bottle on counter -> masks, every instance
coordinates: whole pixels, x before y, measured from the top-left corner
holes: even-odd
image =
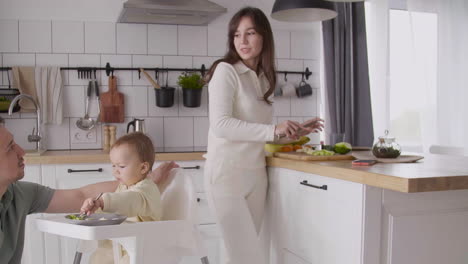
[[[116,126],[110,125],[109,128],[109,132],[110,138],[109,140],[110,146],[111,148],[114,143],[115,143],[116,139]]]
[[[105,152],[109,152],[110,150],[110,130],[109,125],[104,125],[103,128],[103,151]]]

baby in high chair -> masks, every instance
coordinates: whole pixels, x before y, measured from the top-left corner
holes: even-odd
[[[146,178],[147,174],[151,171],[155,158],[153,145],[151,139],[142,133],[136,132],[120,137],[112,146],[110,152],[110,158],[113,170],[113,175],[120,184],[113,193],[105,193],[96,201],[92,198],[86,199],[82,205],[81,212],[89,215],[99,209],[105,212],[121,214],[128,216],[127,221],[133,222],[156,221],[160,220],[162,215],[161,196],[157,185],[151,180]],[[114,263],[113,259],[112,242],[108,240],[99,241],[99,247],[91,256],[90,263]],[[128,256],[123,248],[120,253],[121,254],[120,263],[128,263]]]

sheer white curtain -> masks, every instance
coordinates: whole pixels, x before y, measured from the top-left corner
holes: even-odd
[[[374,120],[376,135],[383,129],[392,129],[402,144],[422,146],[420,150],[427,151],[430,145],[468,146],[468,62],[468,2],[464,0],[406,0],[407,11],[389,11],[389,4],[387,0],[373,0],[366,3],[366,17],[369,29],[373,27],[373,31],[368,31],[369,57]]]

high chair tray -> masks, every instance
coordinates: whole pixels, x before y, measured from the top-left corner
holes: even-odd
[[[182,220],[149,222],[131,223],[125,222],[119,225],[91,226],[78,225],[69,223],[69,219],[64,218],[68,214],[56,214],[58,215],[48,216],[36,219],[36,224],[39,231],[66,237],[87,240],[99,240],[123,237],[130,237],[139,236],[148,233],[148,230],[159,232],[161,234],[168,234],[167,230],[185,229],[180,227],[185,225]],[[188,224],[187,228],[191,226]]]

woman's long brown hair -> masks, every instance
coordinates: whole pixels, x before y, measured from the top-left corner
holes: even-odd
[[[276,83],[276,73],[274,59],[274,44],[273,35],[270,24],[266,16],[260,9],[252,7],[244,7],[235,14],[231,19],[229,23],[228,40],[228,50],[222,59],[215,61],[205,77],[206,82],[210,81],[217,66],[220,62],[225,62],[232,65],[242,60],[235,49],[234,42],[234,36],[240,22],[243,17],[249,17],[253,22],[256,32],[263,37],[263,43],[262,50],[259,56],[260,56],[258,68],[259,71],[263,71],[269,83],[270,87],[263,97],[264,101],[269,104],[273,103],[267,99],[274,91]]]

